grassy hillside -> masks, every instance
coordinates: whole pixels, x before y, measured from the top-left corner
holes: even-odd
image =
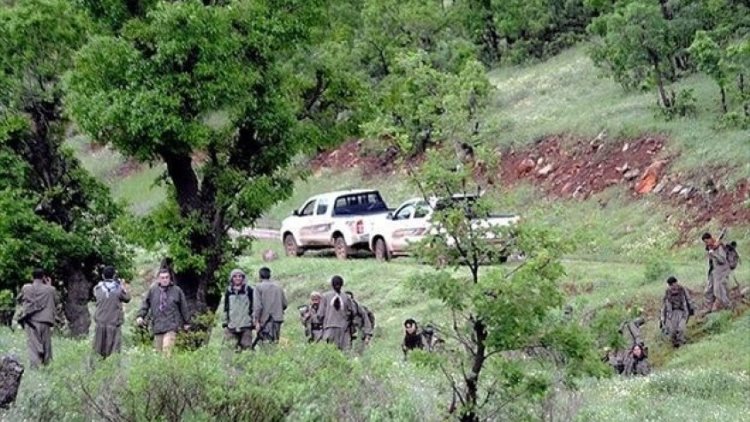
[[[586,380],[578,392],[560,391],[554,405],[560,409],[560,417],[587,421],[610,420],[740,420],[750,413],[747,386],[750,381],[750,321],[747,314],[732,322],[727,313],[709,318],[705,324],[691,320],[689,328],[695,342],[675,352],[661,340],[655,315],[664,286],[663,275],[673,273],[696,293],[702,291],[706,271],[702,246],[697,239],[673,248],[681,233],[673,222],[687,211],[652,196],[635,201],[625,188],[611,188],[584,201],[551,199],[532,186],[522,185],[491,191],[498,211],[516,212],[553,226],[578,247],[564,262],[567,274],[561,284],[578,316],[607,303],[644,311],[651,317],[644,328],[657,374],[645,379]],[[296,420],[328,420],[332,413],[326,406],[335,406],[342,420],[440,420],[447,398],[440,375],[402,361],[399,348],[402,321],[408,317],[440,324],[447,318],[440,305],[408,289],[403,282],[409,275],[430,270],[404,258],[384,265],[367,258],[343,262],[324,256],[305,256],[299,259],[281,258],[270,265],[287,291],[291,302],[279,352],[244,364],[248,371],[271,371],[261,365],[283,365],[289,373],[303,378],[315,371],[352,380],[330,390],[321,387],[321,380],[284,379],[282,400]],[[609,139],[661,132],[669,137],[668,152],[680,154],[670,171],[707,174],[715,167],[732,166],[732,178],[750,177],[750,135],[745,131],[719,129],[717,88],[707,78],[695,76],[682,81],[680,86],[695,89],[695,96],[715,99],[692,118],[667,121],[657,114],[654,92],[625,92],[610,80],[599,78],[582,45],[539,64],[495,70],[488,74],[497,90],[487,113],[492,145],[525,145],[547,134],[567,133],[590,138],[606,130]],[[372,349],[363,357],[344,363],[304,343],[295,311],[312,290],[325,290],[332,274],[341,274],[360,300],[375,311],[378,327]],[[135,213],[145,213],[163,198],[164,190],[151,185],[164,168],[160,165],[129,171],[121,156],[107,149],[91,152],[82,137],[76,137],[69,142],[88,169],[111,186],[116,197],[127,202]],[[405,175],[397,173],[364,180],[357,168],[341,172],[323,169],[297,184],[293,196],[270,209],[258,226],[275,227],[310,195],[330,190],[357,187],[379,188],[391,207],[416,194],[416,189],[405,182]],[[88,345],[56,337],[56,362],[46,371],[28,373],[17,408],[0,416],[4,420],[34,419],[34,402],[55,403],[54,396],[70,367],[86,372]],[[219,368],[233,373],[236,363],[221,351],[221,337],[216,329],[209,350],[187,354],[185,359],[217,359]],[[270,247],[282,255],[280,242],[257,242],[251,255],[240,259],[241,266],[254,273],[261,264],[260,251]],[[119,365],[140,368],[153,364],[153,355],[130,347]],[[23,334],[3,332],[0,336],[0,349],[23,354]],[[750,257],[750,226],[732,228],[730,237],[740,241],[741,255]],[[736,275],[745,285],[750,278],[750,267],[744,263]],[[361,405],[330,401],[328,393],[342,395]],[[74,407],[67,420],[88,419]],[[127,327],[126,344],[132,347],[134,336]],[[131,321],[137,304],[130,304],[127,310]],[[717,231],[719,223],[709,223],[703,228]],[[128,375],[136,383],[139,372]],[[76,402],[60,398],[59,403]]]
[[[672,150],[682,154],[677,166],[681,170],[700,170],[709,166],[737,166],[737,177],[750,177],[750,133],[746,130],[720,129],[718,121],[720,109],[718,90],[714,82],[702,75],[689,77],[677,85],[677,89],[693,89],[695,96],[708,106],[699,107],[696,116],[665,121],[656,108],[656,91],[638,92],[626,92],[610,79],[602,77],[586,54],[586,45],[580,45],[537,65],[502,68],[489,72],[489,78],[497,90],[488,114],[495,130],[493,137],[497,143],[505,145],[522,144],[548,134],[569,133],[593,137],[605,129],[609,137],[630,137],[645,133],[666,133],[673,141]]]

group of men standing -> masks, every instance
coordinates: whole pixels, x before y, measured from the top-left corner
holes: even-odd
[[[253,287],[248,285],[246,274],[240,269],[231,270],[229,284],[224,296],[224,319],[222,325],[225,331],[225,337],[238,350],[244,350],[252,348],[260,341],[275,343],[279,341],[282,325],[284,321],[284,313],[288,305],[285,293],[282,287],[271,279],[271,270],[266,267],[259,269],[259,282]],[[256,337],[253,341],[252,331],[256,330]]]
[[[367,307],[358,303],[351,291],[342,291],[344,281],[341,276],[336,275],[331,278],[331,290],[324,293],[312,292],[310,296],[310,304],[300,308],[300,317],[305,329],[305,334],[309,342],[317,342],[322,341],[333,344],[342,351],[350,350],[354,346],[359,353],[368,345],[373,334],[374,324],[374,315]],[[362,342],[356,342],[359,331],[361,332]]]

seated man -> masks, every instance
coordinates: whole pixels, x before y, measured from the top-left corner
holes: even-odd
[[[404,354],[404,358],[406,358],[409,352],[416,349],[425,349],[424,337],[418,331],[417,322],[413,319],[410,318],[404,321],[404,338],[402,344],[402,350]]]
[[[625,359],[623,375],[628,376],[632,376],[636,375],[645,376],[650,373],[650,367],[647,358],[647,356],[640,345],[635,345],[628,354]]]

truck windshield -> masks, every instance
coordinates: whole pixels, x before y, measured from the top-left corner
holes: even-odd
[[[367,192],[345,195],[337,198],[334,205],[333,215],[347,215],[366,214],[384,212],[388,211],[387,206],[377,190],[372,192]]]
[[[477,211],[474,205],[478,197],[476,196],[461,196],[463,197],[443,198],[437,201],[435,205],[435,210],[440,211],[448,209],[454,209],[459,208],[463,210],[467,218],[472,219],[479,218]]]

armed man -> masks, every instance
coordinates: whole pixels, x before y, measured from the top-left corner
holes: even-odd
[[[320,306],[322,296],[319,292],[315,291],[310,294],[310,304],[299,308],[300,314],[300,318],[305,330],[305,335],[309,342],[317,342],[322,338],[323,332],[323,319],[317,314]]]
[[[42,269],[35,269],[32,273],[33,282],[26,284],[22,287],[18,300],[22,307],[21,313],[18,322],[24,329],[26,333],[30,364],[31,368],[37,368],[41,365],[47,365],[52,359],[52,346],[51,341],[52,329],[56,321],[56,312],[60,303],[59,295],[56,290],[51,284],[51,280]]]
[[[254,289],[253,300],[253,310],[256,327],[257,336],[256,343],[259,341],[268,341],[274,343],[278,343],[280,336],[281,327],[284,320],[284,312],[287,307],[287,302],[285,294],[280,285],[271,279],[271,269],[264,267],[259,270],[259,276],[260,280]]]
[[[371,311],[365,306],[359,303],[354,298],[352,291],[345,291],[352,303],[353,308],[352,319],[350,326],[351,340],[352,346],[357,353],[362,353],[372,338],[374,326],[374,317]],[[362,342],[356,342],[358,332],[361,332]]]
[[[660,325],[663,333],[668,335],[672,343],[673,347],[677,348],[686,343],[685,332],[687,323],[689,316],[693,314],[693,311],[687,291],[678,282],[674,276],[670,276],[667,280],[668,287],[665,293],[662,306]]]
[[[710,233],[706,232],[701,237],[706,249],[709,263],[709,268],[705,293],[705,300],[703,314],[717,311],[722,308],[729,308],[731,304],[727,294],[727,281],[732,270],[727,259],[727,251],[720,239],[715,239]],[[715,302],[718,298],[718,303]]]

